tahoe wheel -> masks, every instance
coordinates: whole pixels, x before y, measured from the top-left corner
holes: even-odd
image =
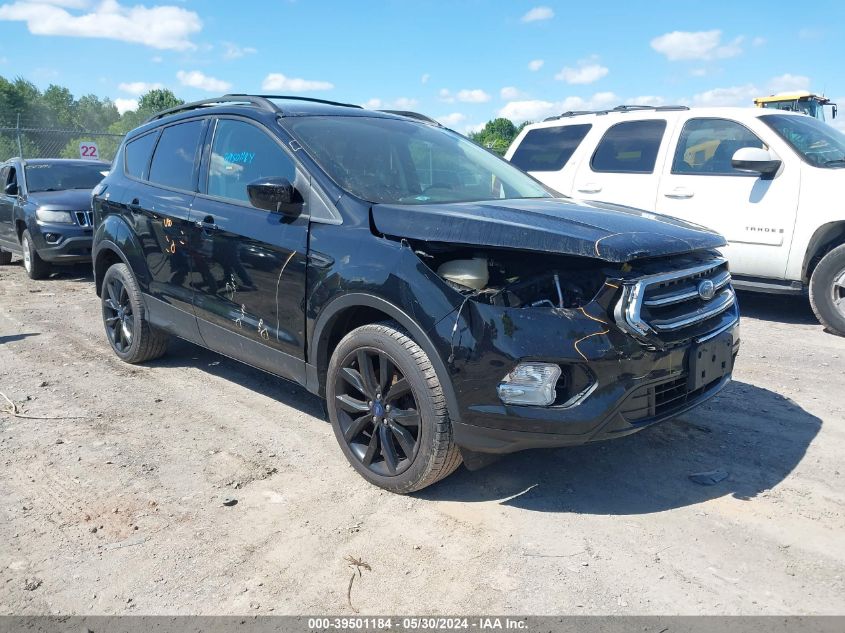
[[[810,299],[812,307],[819,321],[832,332],[845,337],[845,245],[840,245],[829,252],[825,255],[814,270],[810,283]]]
[[[23,255],[24,268],[31,279],[37,280],[44,279],[49,276],[51,269],[50,265],[39,256],[36,250],[29,230],[25,230],[22,235],[21,240],[21,244]]]
[[[445,398],[438,378],[427,355],[396,323],[364,325],[347,334],[335,349],[329,364],[326,389],[328,413],[337,439],[346,458],[367,481],[395,493],[407,493],[419,490],[452,473],[461,463],[460,452],[454,443]]]
[[[166,352],[168,340],[167,334],[153,328],[147,320],[139,289],[136,281],[129,268],[124,264],[115,264],[108,269],[104,277],[101,292],[102,315],[107,336],[112,348],[121,359],[129,363],[140,363],[160,357]]]

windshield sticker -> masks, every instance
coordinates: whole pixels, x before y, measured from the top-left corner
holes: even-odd
[[[247,165],[252,163],[255,157],[255,152],[241,151],[243,152],[229,152],[224,155],[225,160],[230,163],[238,163]]]

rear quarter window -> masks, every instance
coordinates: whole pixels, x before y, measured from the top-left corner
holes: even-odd
[[[139,179],[145,179],[147,175],[147,170],[152,152],[157,136],[157,131],[155,131],[134,139],[126,144],[125,151],[124,167],[126,175]]]
[[[540,128],[529,131],[515,151],[510,162],[524,171],[558,171],[564,167],[591,128],[591,124],[574,125]]]
[[[203,121],[198,120],[172,125],[163,129],[154,153],[150,168],[149,181],[168,187],[184,190],[194,190],[194,173],[197,154],[203,129]]]
[[[599,143],[591,160],[591,167],[594,172],[638,173],[653,173],[659,149],[666,127],[666,120],[648,119],[650,120],[630,121],[617,124],[608,129]]]

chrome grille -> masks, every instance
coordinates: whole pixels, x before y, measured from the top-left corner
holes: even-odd
[[[733,325],[738,317],[735,294],[730,284],[731,279],[726,259],[716,258],[677,271],[643,276],[625,283],[622,297],[616,307],[615,313],[616,321],[623,330],[644,342],[662,346],[683,342],[693,338],[706,338]]]
[[[76,220],[79,225],[85,227],[93,227],[93,212],[89,210],[85,211],[77,211],[73,212]]]

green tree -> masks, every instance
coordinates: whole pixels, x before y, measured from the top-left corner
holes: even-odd
[[[500,117],[487,122],[482,130],[470,134],[469,138],[479,144],[502,156],[518,133],[517,127],[508,119]]]
[[[69,129],[73,127],[75,123],[75,117],[76,103],[72,94],[67,88],[57,85],[51,84],[43,94],[41,100],[46,111],[46,120],[44,124],[49,127],[56,127],[65,129]]]

